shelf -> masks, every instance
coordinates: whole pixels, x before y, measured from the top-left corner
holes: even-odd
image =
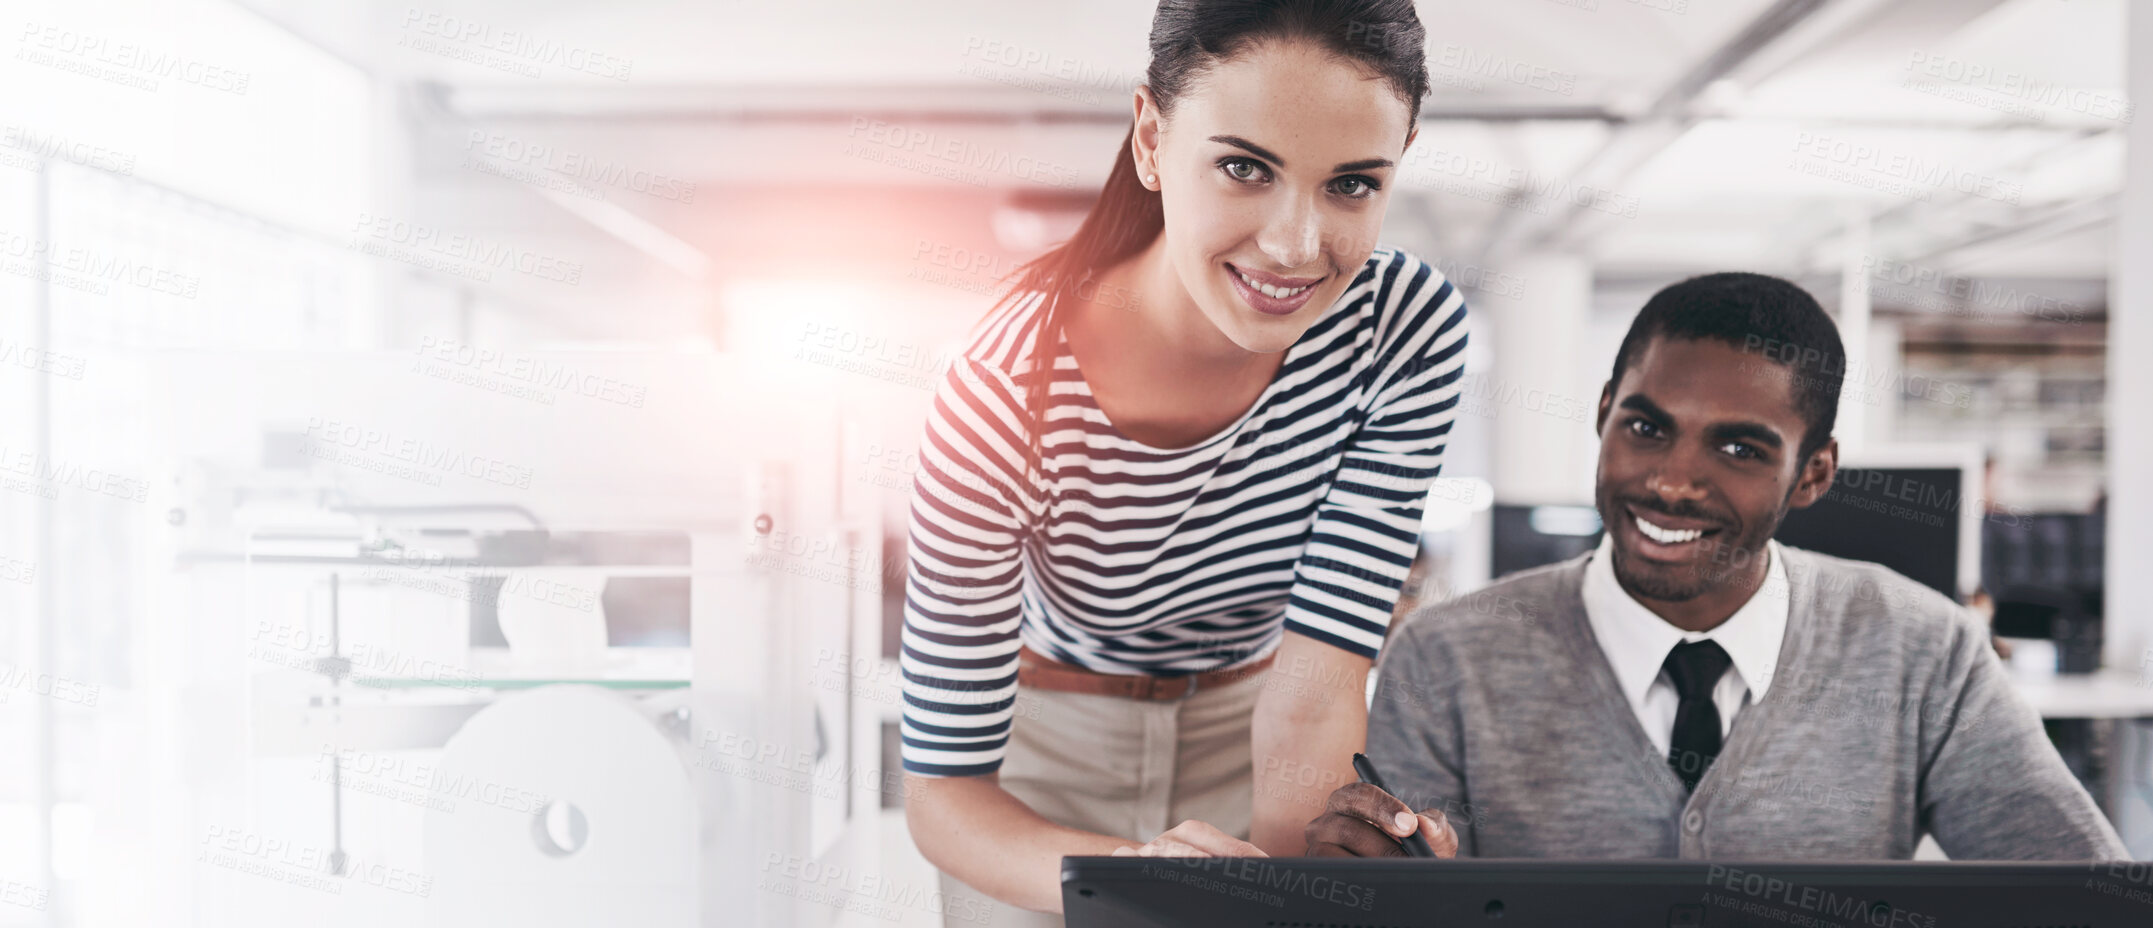
[[[2092,674],[2066,674],[2037,678],[2014,677],[2012,681],[2019,692],[2043,718],[2082,718],[2101,719],[2153,717],[2153,681],[2126,670],[2111,668]]]

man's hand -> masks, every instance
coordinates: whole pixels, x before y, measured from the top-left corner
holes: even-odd
[[[1427,809],[1415,814],[1404,802],[1367,783],[1352,783],[1330,793],[1325,814],[1309,822],[1305,832],[1308,856],[1409,857],[1399,839],[1417,832],[1423,835],[1438,858],[1455,858],[1460,841],[1441,809]]]
[[[1112,856],[1172,857],[1267,857],[1266,853],[1254,844],[1235,838],[1204,822],[1188,819],[1140,846],[1130,845],[1115,849]]]

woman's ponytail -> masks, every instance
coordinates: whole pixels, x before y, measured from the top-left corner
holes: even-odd
[[[1025,383],[1026,407],[1031,423],[1027,464],[1028,473],[1043,471],[1043,439],[1058,345],[1064,320],[1061,306],[1064,298],[1075,297],[1098,271],[1114,265],[1148,246],[1163,229],[1163,211],[1159,194],[1141,184],[1133,163],[1133,123],[1119,150],[1097,201],[1070,239],[1018,268],[1016,286],[1003,298],[1007,301],[1033,291],[1044,294],[1033,333],[1031,375]]]

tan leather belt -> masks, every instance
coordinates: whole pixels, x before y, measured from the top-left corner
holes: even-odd
[[[1268,670],[1275,657],[1275,651],[1253,663],[1228,669],[1171,677],[1101,673],[1051,659],[1021,645],[1017,675],[1020,686],[1055,691],[1111,696],[1146,701],[1170,701],[1180,699],[1197,690],[1237,682]]]

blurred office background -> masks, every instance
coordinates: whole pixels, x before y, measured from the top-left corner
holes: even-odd
[[[960,924],[992,902],[945,897],[905,836],[892,729],[899,708],[893,647],[913,446],[936,376],[1018,263],[1072,231],[1115,154],[1143,68],[1151,3],[801,2],[230,0],[7,0],[0,23],[0,759],[0,925],[105,926],[313,923]],[[2109,0],[1423,0],[1433,90],[1390,204],[1384,240],[1434,260],[1475,307],[1469,383],[1408,602],[1450,595],[1593,543],[1591,410],[1622,331],[1649,293],[1691,273],[1746,268],[1799,279],[1835,314],[1852,355],[1839,432],[1850,477],[1797,530],[1803,543],[1881,559],[1995,617],[2016,675],[2138,856],[2153,855],[2153,763],[2138,721],[2153,713],[2153,312],[2153,141],[2131,102],[2153,96],[2153,9]]]

